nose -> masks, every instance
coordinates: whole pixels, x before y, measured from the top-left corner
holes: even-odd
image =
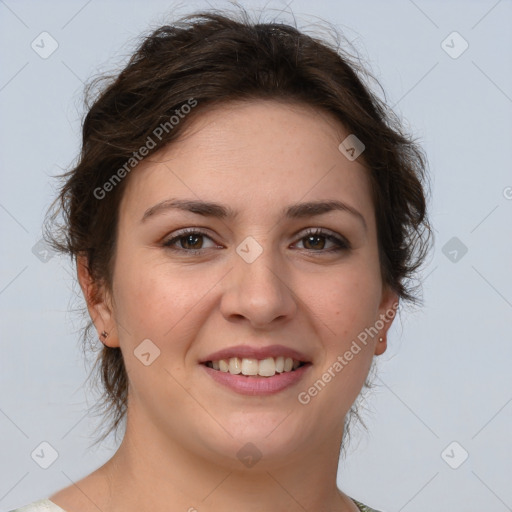
[[[249,322],[254,329],[272,329],[278,324],[283,324],[293,318],[297,310],[297,304],[294,292],[288,282],[288,274],[280,257],[266,248],[255,261],[248,262],[237,253],[233,253],[233,263],[234,267],[225,280],[225,287],[221,302],[221,312],[226,319],[231,322]]]

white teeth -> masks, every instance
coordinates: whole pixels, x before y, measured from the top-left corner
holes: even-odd
[[[235,357],[236,358],[231,358],[229,361],[229,372],[232,374],[240,374],[242,371],[241,365],[241,361],[239,358]]]
[[[226,373],[228,372],[234,375],[242,374],[248,376],[254,376],[271,377],[278,373],[289,372],[300,367],[300,362],[289,357],[279,356],[275,358],[271,357],[260,360],[253,358],[243,358],[233,357],[229,359],[224,359],[216,361],[212,361],[208,364],[214,369]]]
[[[242,374],[249,376],[251,376],[258,375],[259,365],[258,360],[256,359],[243,358],[242,360],[241,371],[242,369]]]
[[[258,374],[261,376],[265,376],[267,377],[274,376],[276,372],[276,365],[274,359],[275,358],[269,357],[259,362],[259,369]]]

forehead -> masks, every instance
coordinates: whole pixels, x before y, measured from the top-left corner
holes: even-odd
[[[368,171],[359,160],[350,161],[339,151],[338,146],[350,133],[330,114],[305,105],[279,102],[272,100],[246,102],[235,102],[215,107],[199,114],[186,128],[179,139],[141,162],[132,173],[122,201],[122,213],[129,216],[140,215],[151,205],[172,197],[208,200],[230,204],[235,209],[259,216],[282,210],[283,204],[291,204],[301,201],[330,198],[344,200],[356,207],[366,216],[371,216],[373,209],[371,202]]]

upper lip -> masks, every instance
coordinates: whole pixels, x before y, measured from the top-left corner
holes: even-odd
[[[229,359],[234,357],[243,358],[251,358],[261,360],[265,359],[265,358],[282,356],[291,358],[301,362],[310,362],[307,356],[297,350],[281,345],[272,345],[263,347],[259,346],[239,345],[223,349],[215,352],[200,360],[199,363],[205,363],[211,361],[218,361],[224,359]]]

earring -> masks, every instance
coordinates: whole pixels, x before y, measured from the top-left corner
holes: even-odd
[[[383,342],[383,338],[381,336],[379,339],[379,342]]]
[[[110,334],[105,331],[102,331],[101,336],[101,337],[106,339],[108,336]],[[99,340],[105,345],[104,341],[101,339]]]

